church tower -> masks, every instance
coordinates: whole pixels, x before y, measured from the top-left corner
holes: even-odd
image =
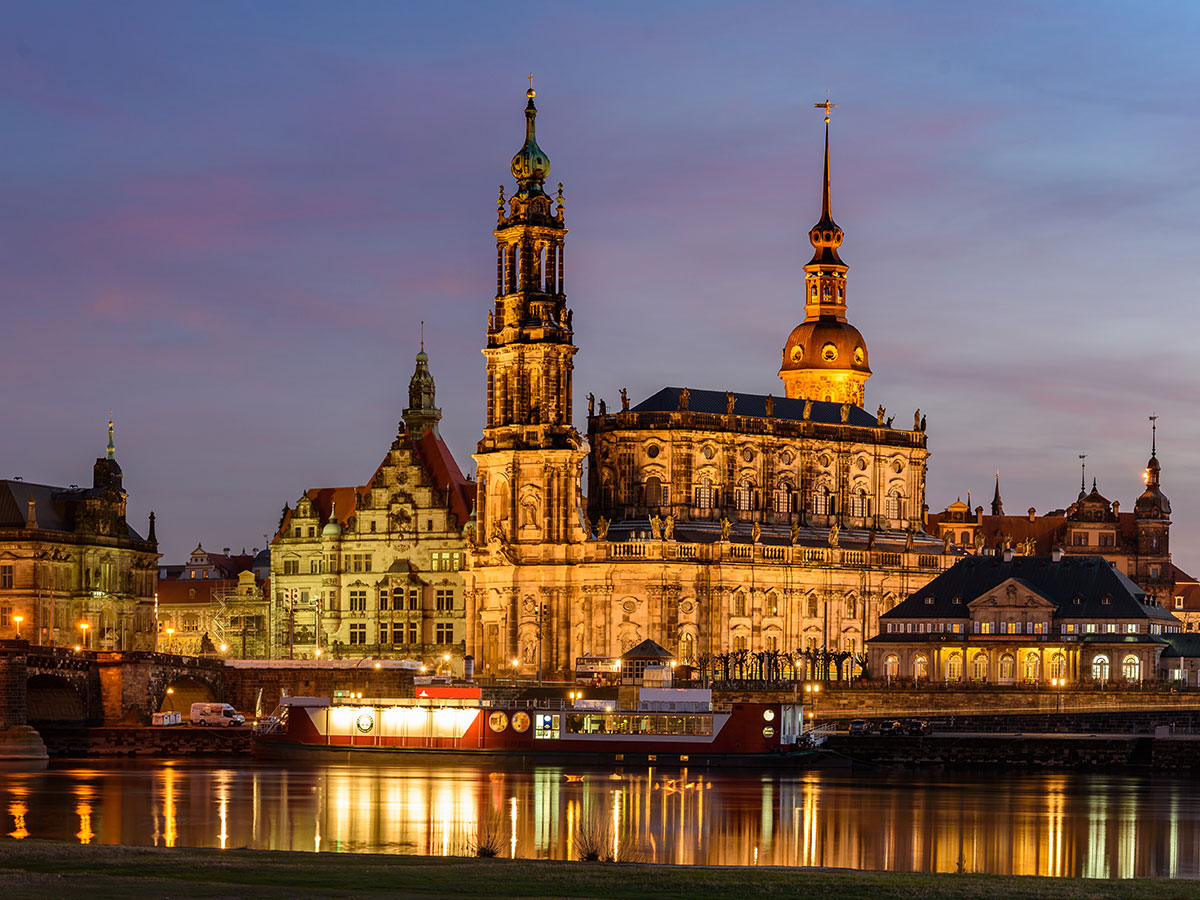
[[[571,311],[567,309],[564,282],[564,204],[561,185],[554,200],[543,189],[551,164],[536,140],[534,89],[527,90],[525,143],[511,161],[516,190],[506,202],[502,185],[498,202],[496,290],[493,309],[489,312],[486,345],[487,396],[486,423],[475,456],[479,486],[479,540],[514,545],[554,545],[582,539],[577,497],[584,455],[582,438],[572,424],[572,378],[574,347]]]
[[[1160,486],[1160,465],[1156,455],[1156,426],[1152,431],[1152,452],[1144,473],[1145,489],[1135,503],[1134,514],[1136,529],[1137,553],[1135,570],[1131,575],[1141,587],[1164,603],[1169,603],[1173,581],[1169,544],[1171,504]]]
[[[409,386],[409,406],[402,411],[404,424],[414,440],[419,440],[427,429],[432,431],[435,437],[438,436],[438,426],[441,416],[441,409],[436,407],[435,390],[435,383],[428,366],[428,356],[424,349],[423,338],[416,359],[416,364]]]
[[[790,398],[851,404],[860,407],[864,404],[865,384],[870,376],[866,344],[860,332],[846,321],[846,274],[848,267],[840,258],[838,249],[844,239],[843,231],[832,219],[830,194],[829,111],[835,105],[826,101],[815,106],[825,109],[825,142],[821,218],[808,234],[815,253],[805,268],[805,320],[791,332],[785,344],[779,376],[784,382],[786,396]]]

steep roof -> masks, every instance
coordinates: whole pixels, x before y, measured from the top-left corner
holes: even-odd
[[[25,528],[27,524],[29,498],[34,499],[36,504],[35,512],[39,529],[55,531],[66,531],[70,530],[62,514],[63,508],[54,502],[55,494],[63,492],[63,488],[15,480],[0,480],[0,527],[11,528]]]
[[[651,639],[646,639],[622,654],[621,660],[632,660],[659,659],[668,660],[674,658],[673,654]]]
[[[449,509],[457,517],[457,525],[461,528],[467,524],[476,493],[476,483],[466,480],[444,441],[431,429],[427,429],[420,439],[414,443],[419,459],[439,490],[444,492],[449,491]]]
[[[926,586],[880,617],[886,619],[968,618],[970,614],[967,604],[991,591],[1009,579],[1016,579],[1057,606],[1056,616],[1062,618],[1146,618],[1178,623],[1170,612],[1151,602],[1140,588],[1103,558],[1096,556],[1063,556],[1057,563],[1049,557],[1014,556],[1007,562],[1000,556],[968,556],[943,572]],[[932,596],[933,604],[926,602]]]
[[[689,388],[688,412],[726,415],[727,397],[725,392]],[[665,387],[632,408],[631,412],[674,412],[678,410],[682,388]],[[735,401],[733,414],[737,416],[766,418],[766,395],[733,392]],[[804,409],[808,400],[772,396],[773,406],[771,418],[786,420],[804,421]],[[841,404],[814,400],[808,421],[824,424],[841,424]],[[846,424],[862,427],[879,427],[876,416],[857,406],[850,406]]]

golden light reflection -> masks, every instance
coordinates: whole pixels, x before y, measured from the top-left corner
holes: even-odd
[[[162,811],[163,825],[161,837],[164,847],[174,847],[178,838],[177,823],[176,784],[177,773],[173,766],[166,766],[162,772]]]
[[[9,813],[12,817],[14,821],[12,831],[8,833],[9,837],[19,840],[28,837],[30,833],[26,827],[25,817],[28,811],[26,803],[18,801],[14,801],[9,806]]]
[[[510,826],[511,833],[510,852],[510,858],[516,859],[517,841],[517,826],[518,822],[517,809],[517,799],[514,795],[511,799]]]
[[[91,784],[81,783],[76,788],[77,803],[75,809],[75,813],[79,818],[79,830],[75,836],[81,844],[90,844],[95,835],[92,826],[92,801],[94,794]]]

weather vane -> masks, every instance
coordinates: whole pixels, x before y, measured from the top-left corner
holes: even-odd
[[[830,121],[830,109],[838,107],[838,104],[833,104],[829,98],[829,93],[827,89],[827,96],[825,101],[814,104],[814,108],[823,109],[824,111],[824,120],[827,125]]]

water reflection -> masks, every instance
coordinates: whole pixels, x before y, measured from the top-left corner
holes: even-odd
[[[921,871],[961,871],[1091,877],[1200,876],[1200,786],[1183,777],[1078,774],[1010,775],[893,771],[812,770],[778,774],[714,770],[596,770],[571,766],[417,765],[381,768],[346,766],[284,767],[168,762],[105,765],[56,765],[43,772],[10,774],[0,786],[6,836],[111,843],[442,855],[471,854],[480,844],[510,857],[577,858],[590,847],[603,857],[681,864],[794,865]]]

